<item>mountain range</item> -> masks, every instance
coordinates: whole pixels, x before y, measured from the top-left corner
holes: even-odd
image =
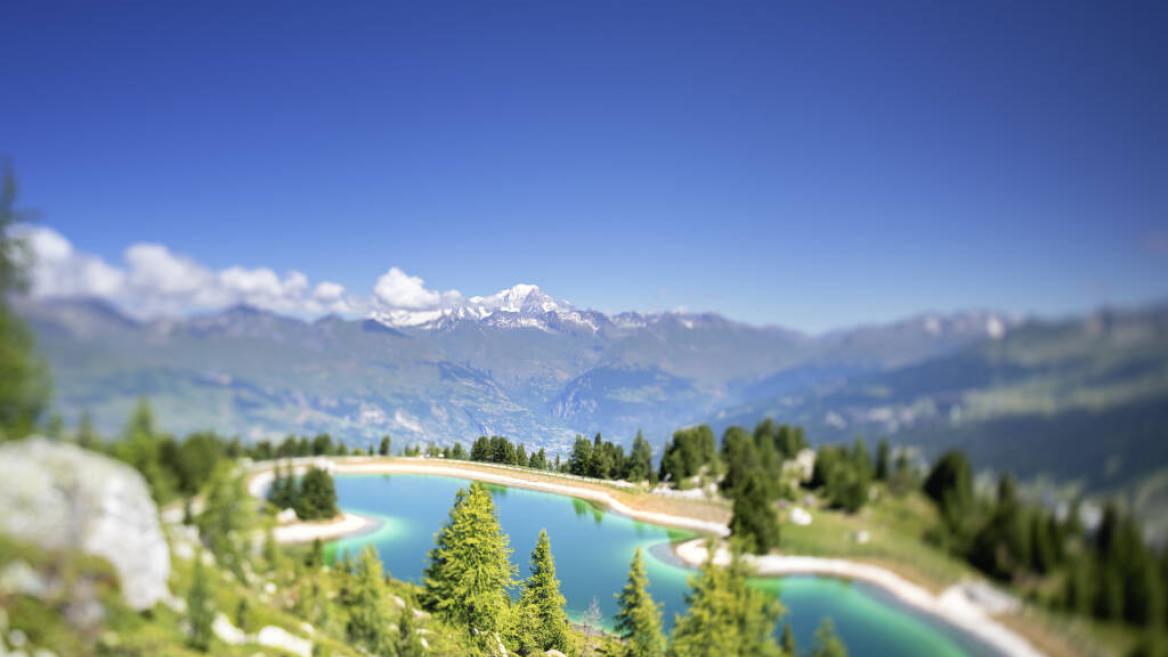
[[[606,313],[578,309],[530,285],[519,285],[490,296],[464,298],[437,310],[380,312],[357,320],[330,315],[310,322],[241,305],[210,315],[141,321],[93,299],[21,299],[16,305],[33,327],[53,373],[57,406],[69,411],[89,410],[104,433],[119,432],[137,398],[148,394],[169,429],[181,433],[205,428],[254,439],[326,432],[359,447],[390,433],[397,443],[469,441],[481,434],[500,434],[563,453],[577,434],[601,434],[628,443],[639,429],[658,447],[673,429],[696,422],[751,425],[764,417],[803,424],[817,442],[888,436],[930,452],[961,444],[984,466],[1007,465],[1024,475],[1047,474],[1100,490],[1153,476],[1159,464],[1168,463],[1168,332],[1168,306],[1101,312],[1056,321],[1020,318],[987,311],[921,315],[895,322],[811,335],[781,328],[746,325],[712,313]]]

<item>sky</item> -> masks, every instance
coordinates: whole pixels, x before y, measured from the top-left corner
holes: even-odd
[[[1161,2],[816,3],[548,2],[515,3],[9,2],[0,21],[0,150],[20,176],[23,206],[36,209],[41,294],[102,294],[141,314],[179,312],[258,298],[290,313],[365,312],[376,306],[423,308],[528,282],[581,307],[610,311],[710,310],[744,321],[816,331],[928,312],[980,308],[1051,315],[1168,299],[1168,4]]]

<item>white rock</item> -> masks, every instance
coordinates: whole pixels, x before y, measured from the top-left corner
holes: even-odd
[[[312,642],[308,640],[294,635],[281,628],[274,626],[265,626],[256,635],[255,642],[265,647],[277,648],[303,657],[311,657],[312,649]]]
[[[790,510],[789,519],[794,525],[806,526],[812,524],[812,515],[807,511],[799,507],[795,507]]]
[[[132,467],[107,457],[67,443],[51,442],[39,437],[0,445],[0,521],[0,530],[18,539],[53,549],[74,549],[104,557],[113,565],[119,576],[123,597],[130,606],[137,609],[149,608],[168,595],[167,583],[170,573],[170,555],[159,521],[158,511],[143,477]]]
[[[224,614],[220,613],[215,616],[212,626],[212,630],[216,637],[225,643],[232,645],[241,645],[247,641],[247,636],[244,631],[234,626]]]

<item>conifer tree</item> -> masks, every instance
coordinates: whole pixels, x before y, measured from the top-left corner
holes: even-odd
[[[212,626],[215,614],[212,605],[212,595],[209,582],[204,569],[201,551],[195,555],[192,584],[187,597],[187,610],[189,625],[189,633],[187,641],[187,645],[193,649],[202,652],[207,652],[210,646],[212,638]]]
[[[97,433],[94,427],[92,417],[89,411],[84,411],[81,415],[77,431],[76,439],[79,446],[88,449],[93,449],[97,447],[100,442],[100,438]]]
[[[891,472],[891,445],[887,439],[881,439],[878,444],[875,478],[881,481],[887,481]]]
[[[398,619],[397,634],[394,653],[396,657],[422,657],[425,653],[425,649],[421,642],[421,638],[418,634],[415,624],[415,608],[412,596],[406,595],[405,604]]]
[[[351,593],[349,619],[345,629],[348,640],[360,644],[373,654],[385,653],[392,649],[390,638],[390,623],[388,609],[388,601],[381,561],[374,547],[370,545],[365,547],[361,554],[356,568],[354,585]]]
[[[710,548],[710,556],[691,583],[691,590],[687,595],[688,611],[676,619],[669,651],[670,657],[776,657],[782,653],[773,636],[775,625],[782,612],[781,604],[766,594],[747,586],[747,569],[742,561],[739,547],[735,545],[730,566],[722,569],[713,563],[714,548]]]
[[[569,652],[571,641],[569,625],[564,609],[565,599],[560,590],[560,584],[556,576],[554,560],[546,530],[541,530],[531,557],[531,576],[526,580],[519,602],[519,624],[520,642],[528,653],[541,653],[553,649],[563,652]]]
[[[652,479],[654,472],[652,461],[652,449],[642,432],[638,431],[634,440],[624,475],[627,480],[633,483]]]
[[[50,390],[48,374],[41,358],[36,355],[35,341],[32,333],[21,319],[9,306],[9,300],[13,293],[26,290],[27,280],[23,265],[21,241],[13,235],[12,226],[35,218],[30,212],[17,208],[18,186],[11,164],[5,159],[0,172],[0,440],[24,437],[32,430],[48,402]]]
[[[835,632],[834,625],[830,618],[825,618],[816,630],[814,646],[810,657],[847,657],[847,652],[846,648]]]
[[[797,646],[792,627],[789,622],[785,623],[781,634],[780,645],[786,657],[797,657]]]
[[[302,478],[299,489],[296,495],[296,512],[298,517],[302,519],[325,519],[335,517],[339,512],[334,482],[332,476],[325,470],[311,466]]]
[[[621,657],[664,657],[666,647],[662,627],[661,611],[648,592],[648,580],[640,548],[635,551],[629,570],[627,582],[621,593],[617,595],[619,607],[616,617],[616,630],[624,644],[624,651]]]
[[[765,481],[764,476],[760,469],[755,467],[745,473],[745,478],[735,490],[732,519],[730,524],[731,534],[746,541],[753,552],[757,554],[765,554],[778,545],[780,537],[780,532],[776,514],[769,498],[770,488]]]
[[[436,547],[429,552],[430,563],[424,573],[423,605],[449,621],[466,627],[482,641],[487,641],[502,628],[504,617],[509,608],[508,588],[513,582],[515,570],[509,559],[511,551],[506,535],[501,532],[493,502],[487,488],[474,482],[468,489],[459,489],[447,523],[436,536]]]

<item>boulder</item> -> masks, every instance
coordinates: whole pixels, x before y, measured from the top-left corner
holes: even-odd
[[[145,609],[169,598],[167,583],[171,567],[168,547],[160,525],[158,511],[145,480],[135,469],[121,462],[71,444],[32,438],[0,444],[0,531],[20,540],[51,549],[75,550],[103,557],[111,563],[119,576],[122,594],[127,604],[136,609]]]

